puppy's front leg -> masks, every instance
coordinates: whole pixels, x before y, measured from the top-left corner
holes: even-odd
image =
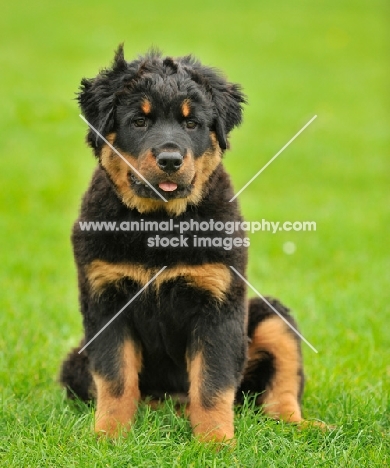
[[[225,322],[214,326],[206,323],[201,325],[197,324],[192,349],[189,354],[188,362],[190,387],[189,392],[190,402],[189,415],[194,434],[202,441],[210,441],[221,442],[234,438],[234,414],[233,407],[236,390],[245,360],[246,342],[243,336],[241,323],[231,320],[230,323]]]
[[[119,345],[116,351],[116,356],[107,354],[113,350],[108,347],[99,349],[100,352],[96,353],[96,348],[92,355],[93,368],[92,373],[96,388],[97,396],[96,394],[97,404],[95,418],[95,432],[101,433],[114,437],[118,435],[122,429],[128,429],[135,414],[140,397],[140,393],[138,383],[138,377],[141,367],[141,354],[133,342],[129,339],[125,339],[123,343]],[[111,364],[112,366],[108,373],[106,366]]]

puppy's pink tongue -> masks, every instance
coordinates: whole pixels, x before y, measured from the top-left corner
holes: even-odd
[[[159,188],[164,191],[169,192],[173,191],[177,189],[177,184],[173,183],[168,183],[168,182],[166,183],[161,183],[159,184]]]

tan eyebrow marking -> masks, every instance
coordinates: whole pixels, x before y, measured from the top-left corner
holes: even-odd
[[[146,114],[149,114],[151,112],[152,106],[150,101],[149,100],[145,98],[142,102],[141,106],[141,110]]]
[[[182,104],[182,113],[185,118],[189,116],[191,108],[190,105],[190,101],[189,99],[185,99]]]

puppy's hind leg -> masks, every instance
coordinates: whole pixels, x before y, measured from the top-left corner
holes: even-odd
[[[84,339],[77,348],[72,349],[63,362],[61,368],[59,379],[60,383],[66,388],[68,398],[73,399],[79,399],[86,402],[94,398],[96,392],[95,387],[89,367],[89,359],[86,350],[79,354],[80,349],[84,346]]]
[[[300,340],[282,319],[265,303],[261,299],[251,299],[249,306],[249,322],[248,333],[250,340],[248,355],[248,360],[243,379],[237,396],[238,400],[243,393],[261,393],[257,398],[257,403],[263,405],[263,412],[273,418],[297,423],[302,421],[300,400],[302,394],[304,381]],[[296,324],[284,306],[274,299],[266,299],[273,305],[284,318],[296,328]]]

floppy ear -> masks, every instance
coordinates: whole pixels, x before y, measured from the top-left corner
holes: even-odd
[[[211,91],[213,101],[215,105],[215,132],[221,149],[224,150],[228,148],[228,135],[233,128],[241,124],[242,120],[242,104],[246,102],[246,98],[241,89],[240,85],[226,82],[222,78],[217,76],[218,81],[214,81],[214,85]]]
[[[113,63],[112,68],[102,70],[94,79],[82,79],[79,92],[77,98],[82,112],[88,122],[105,137],[108,134],[113,130],[114,124],[114,112],[115,108],[116,94],[121,84],[120,75],[127,71],[128,65],[124,58],[123,44],[121,44],[116,51]],[[102,139],[90,128],[87,135],[87,142],[93,149],[96,155],[98,155],[104,143]]]
[[[191,56],[187,56],[182,59],[184,69],[189,73],[192,79],[204,88],[214,104],[214,119],[212,127],[216,134],[219,145],[223,151],[228,148],[228,133],[242,122],[242,104],[246,103],[246,98],[241,89],[240,85],[227,82],[218,70],[208,67],[203,66],[195,59]]]

